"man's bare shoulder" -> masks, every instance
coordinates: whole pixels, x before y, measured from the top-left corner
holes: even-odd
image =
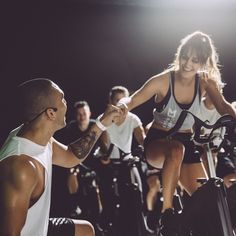
[[[37,169],[32,158],[28,156],[24,155],[19,155],[21,156],[12,156],[5,159],[0,162],[0,171],[1,173],[0,178],[0,182],[10,184],[16,188],[22,188],[33,187],[36,185],[38,178]]]

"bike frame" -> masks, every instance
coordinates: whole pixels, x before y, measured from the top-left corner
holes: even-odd
[[[202,144],[206,152],[207,156],[207,160],[209,168],[209,178],[197,192],[192,196],[195,200],[196,203],[200,198],[203,203],[206,199],[203,197],[208,195],[206,190],[211,189],[212,193],[216,194],[216,203],[218,216],[215,221],[215,226],[210,228],[210,236],[216,235],[227,236],[235,236],[232,226],[229,210],[228,204],[226,198],[226,193],[224,184],[222,179],[216,177],[216,173],[212,153],[210,147],[210,142],[213,138],[213,134],[214,130],[223,127],[229,128],[231,126],[235,127],[236,121],[232,116],[227,115],[220,117],[212,126],[204,122],[190,112],[183,110],[175,126],[169,132],[169,136],[170,138],[178,131],[188,114],[192,115],[195,121],[195,131],[194,138],[198,143]],[[208,137],[201,137],[201,128],[204,127],[212,130]],[[191,205],[188,210],[184,214],[183,219],[188,220],[188,218],[191,214]],[[217,228],[218,232],[213,228]]]

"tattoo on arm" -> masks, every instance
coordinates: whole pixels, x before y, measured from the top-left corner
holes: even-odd
[[[85,135],[69,145],[70,148],[74,155],[79,159],[83,159],[88,155],[95,143],[98,137],[97,133],[94,131],[93,130],[89,130]]]

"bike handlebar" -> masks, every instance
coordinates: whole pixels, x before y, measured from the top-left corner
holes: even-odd
[[[194,140],[200,144],[204,144],[212,141],[213,137],[213,132],[217,129],[223,127],[225,127],[229,136],[231,135],[231,139],[236,139],[236,129],[235,131],[236,125],[236,119],[230,115],[224,115],[219,118],[215,123],[211,125],[206,122],[203,121],[196,116],[192,113],[186,110],[183,110],[180,115],[174,127],[169,130],[168,132],[168,136],[169,138],[173,136],[181,127],[188,114],[192,115],[194,119],[195,123],[194,130],[195,130],[194,135]],[[210,135],[206,136],[201,136],[201,132],[202,128],[211,129]]]

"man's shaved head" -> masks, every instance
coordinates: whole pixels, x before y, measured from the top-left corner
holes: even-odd
[[[18,93],[19,105],[21,122],[25,123],[30,121],[34,119],[37,115],[47,108],[49,107],[53,107],[54,105],[53,101],[52,96],[54,93],[56,88],[60,88],[55,84],[51,80],[42,78],[37,78],[39,79],[33,79],[25,82],[19,85],[18,89]]]

